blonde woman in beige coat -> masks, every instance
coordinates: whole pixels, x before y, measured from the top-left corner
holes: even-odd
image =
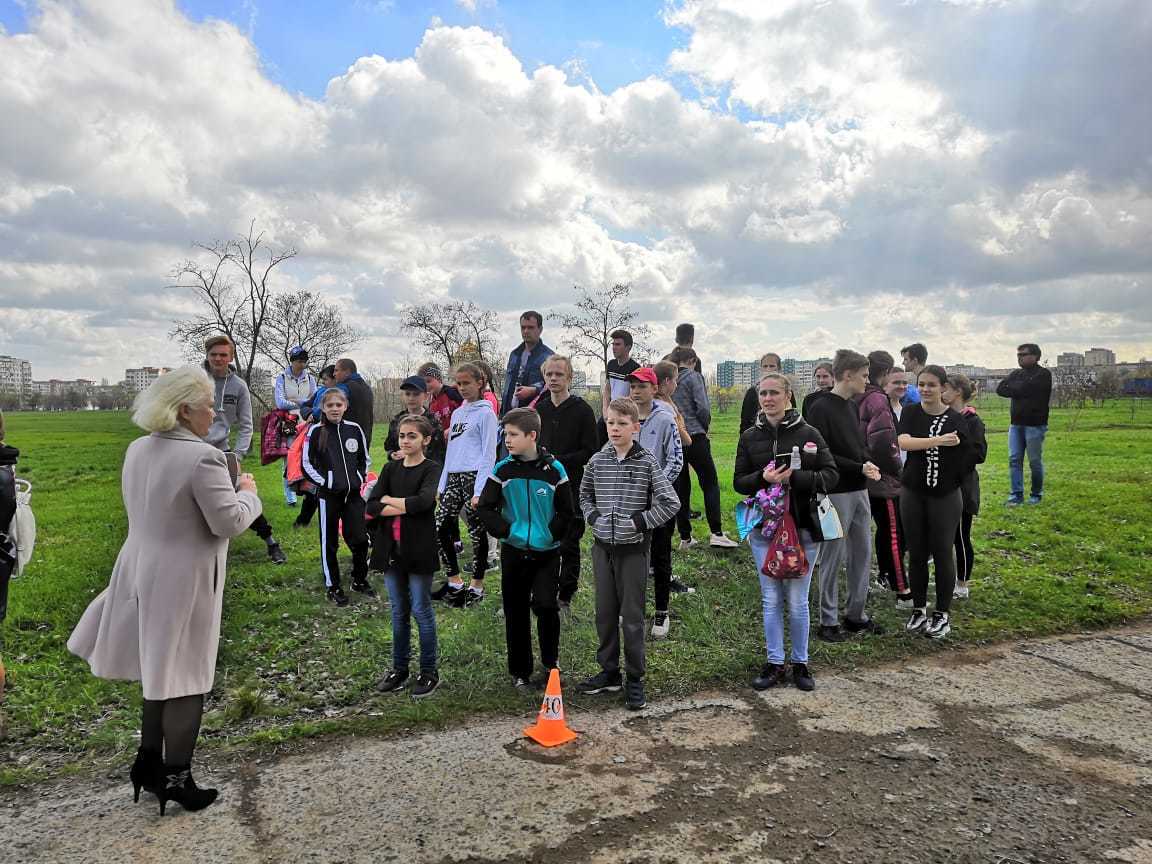
[[[162,815],[167,800],[175,800],[191,811],[201,809],[215,801],[217,790],[197,788],[191,774],[191,761],[203,711],[204,695],[212,688],[218,647],[227,552],[230,538],[243,533],[262,510],[252,475],[242,474],[235,490],[224,453],[203,440],[214,419],[213,386],[205,371],[189,367],[160,376],[135,402],[133,421],[151,435],[134,440],[126,452],[121,488],[129,522],[128,536],[118,556],[108,588],[89,605],[69,640],[68,650],[87,661],[96,677],[141,681],[143,694],[141,745],[130,774],[137,802],[141,787],[158,795]]]

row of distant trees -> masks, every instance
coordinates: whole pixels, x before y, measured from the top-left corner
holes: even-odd
[[[211,335],[224,332],[237,345],[237,373],[251,385],[254,373],[261,368],[277,370],[287,363],[289,349],[299,344],[309,352],[311,368],[318,369],[351,352],[363,340],[363,332],[344,321],[341,310],[312,290],[276,291],[273,284],[281,265],[298,255],[293,247],[273,248],[252,221],[247,232],[231,239],[196,244],[197,254],[176,266],[171,273],[171,286],[188,292],[196,302],[197,311],[174,325],[169,336],[182,345],[188,358],[202,357],[204,340]],[[401,314],[401,328],[423,352],[419,358],[405,357],[395,377],[410,374],[421,361],[433,360],[449,369],[464,360],[484,360],[501,376],[504,358],[515,340],[504,339],[497,313],[472,301],[448,300],[405,304]],[[631,287],[625,283],[592,289],[576,286],[574,311],[547,317],[548,331],[557,325],[566,332],[562,346],[572,357],[592,360],[603,370],[611,356],[611,332],[627,328],[635,338],[634,355],[644,360],[648,352],[649,327],[640,323],[630,305]]]
[[[134,392],[123,386],[99,387],[92,391],[74,389],[48,394],[34,393],[21,398],[17,393],[5,391],[0,392],[0,410],[7,411],[20,410],[62,411],[95,409],[102,410],[121,410],[130,407],[135,396]]]

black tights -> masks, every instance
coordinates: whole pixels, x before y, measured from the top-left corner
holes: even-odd
[[[163,753],[164,764],[175,766],[190,765],[201,723],[204,703],[204,693],[164,700],[143,700],[141,731],[141,748]]]
[[[955,543],[957,581],[966,583],[971,577],[973,569],[974,555],[974,549],[971,536],[974,514],[965,511],[962,516],[957,532]]]

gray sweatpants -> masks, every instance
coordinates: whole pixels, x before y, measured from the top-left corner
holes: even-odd
[[[628,678],[635,680],[643,679],[645,672],[645,608],[649,561],[648,542],[613,546],[594,541],[592,545],[596,608],[595,617],[599,645],[596,659],[605,672],[617,672],[620,666],[620,634],[623,629],[625,669]]]
[[[867,621],[865,609],[868,595],[872,553],[871,520],[870,501],[866,489],[853,492],[829,494],[841,522],[845,537],[822,543],[819,566],[820,620],[822,626],[834,626],[839,623],[838,606],[838,581],[841,562],[846,562],[846,577],[847,595],[844,618],[857,622]]]

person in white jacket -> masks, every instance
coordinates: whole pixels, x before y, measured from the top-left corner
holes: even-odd
[[[448,580],[433,592],[432,597],[460,607],[474,605],[483,599],[488,552],[488,536],[476,513],[479,497],[493,469],[496,457],[498,420],[491,404],[482,397],[483,373],[475,364],[465,363],[457,367],[455,374],[456,386],[464,401],[452,414],[447,436],[445,462],[438,486],[439,507],[436,519],[436,532]],[[472,547],[473,565],[471,585],[464,586],[451,528],[462,512],[465,518]]]

